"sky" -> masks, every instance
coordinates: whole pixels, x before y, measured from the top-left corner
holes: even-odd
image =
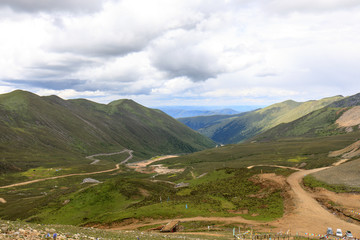
[[[267,105],[289,99],[304,101],[339,95],[349,96],[360,92],[360,0],[222,0],[102,0],[0,0],[0,94],[20,88],[41,95],[57,95],[65,99],[86,98],[96,102],[107,103],[117,99],[130,98],[146,106],[196,105],[203,106]]]

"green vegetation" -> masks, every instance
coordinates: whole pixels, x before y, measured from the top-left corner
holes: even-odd
[[[330,191],[337,192],[335,193],[352,192],[360,192],[360,188],[356,187],[351,187],[346,185],[338,184],[336,185],[332,184],[328,184],[317,179],[313,176],[311,175],[307,175],[303,180],[303,184],[308,187],[313,188],[318,188],[316,187],[324,188]]]
[[[336,97],[326,98],[316,101],[310,101],[302,103],[289,100],[284,102],[278,103],[259,110],[235,115],[221,116],[210,116],[204,117],[184,118],[178,120],[206,136],[207,136],[217,142],[226,144],[244,141],[256,135],[272,128],[282,123],[288,123],[300,118],[305,115],[314,111],[322,108],[342,98],[341,96],[334,96]]]
[[[238,210],[245,209],[249,212],[241,215],[246,218],[267,221],[281,217],[283,213],[283,207],[281,189],[268,188],[248,180],[255,174],[260,173],[260,169],[222,169],[207,174],[200,178],[188,180],[182,178],[182,181],[190,183],[189,187],[175,189],[172,185],[165,182],[153,182],[149,179],[150,175],[142,174],[130,171],[125,171],[113,176],[99,174],[96,179],[104,182],[99,184],[81,184],[82,177],[73,177],[42,182],[7,190],[0,190],[0,196],[8,200],[7,204],[0,208],[0,215],[7,219],[25,219],[36,222],[45,223],[54,223],[79,225],[99,223],[108,224],[115,222],[121,222],[127,219],[171,219],[177,217],[216,216],[224,217],[236,215]],[[19,210],[19,205],[23,207]]]
[[[163,155],[177,153],[187,153],[206,149],[215,145],[211,140],[192,130],[160,111],[147,108],[127,99],[115,101],[107,105],[97,103],[82,99],[72,100],[64,100],[56,96],[41,97],[28,92],[18,90],[7,94],[0,95],[0,149],[2,154],[0,160],[0,174],[14,172],[1,185],[26,179],[24,175],[15,173],[40,167],[47,168],[58,168],[67,169],[71,168],[70,172],[77,172],[107,169],[114,165],[113,158],[103,164],[88,166],[90,161],[84,157],[98,153],[119,152],[125,148],[134,150],[135,157],[133,161],[150,157],[156,155]]]
[[[279,165],[295,167],[300,167],[308,169],[327,166],[338,160],[327,156],[329,152],[335,150],[340,149],[349,145],[356,141],[360,136],[360,132],[355,132],[347,134],[323,137],[311,138],[304,138],[282,139],[277,141],[265,142],[257,142],[228,145],[191,154],[178,157],[179,158],[168,159],[155,163],[158,164],[164,164],[169,167],[178,168],[190,167],[199,174],[212,171],[216,169],[227,167],[236,168],[245,167],[253,165]]]

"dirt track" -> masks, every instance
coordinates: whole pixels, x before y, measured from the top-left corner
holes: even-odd
[[[183,222],[190,221],[217,221],[227,223],[244,223],[252,225],[262,230],[267,231],[269,230],[269,226],[263,226],[268,225],[275,227],[270,230],[273,232],[286,232],[290,230],[292,234],[298,233],[302,235],[306,233],[311,234],[325,234],[327,227],[331,227],[334,229],[341,228],[344,234],[346,230],[351,230],[354,236],[359,237],[360,235],[360,226],[345,221],[332,214],[325,209],[312,197],[311,193],[306,192],[301,186],[300,183],[304,176],[316,172],[329,168],[328,167],[309,170],[305,170],[289,168],[298,171],[290,175],[286,180],[291,189],[292,200],[294,204],[294,209],[284,215],[281,219],[266,223],[248,220],[241,217],[205,217],[183,218],[178,220]],[[169,219],[165,220],[159,220],[151,221],[151,223],[136,223],[125,226],[120,226],[114,227],[111,229],[135,229],[142,226],[157,224],[164,224],[174,219]],[[346,198],[338,196],[338,201],[344,201]],[[278,166],[272,165],[274,167],[287,168],[289,167]],[[338,164],[334,164],[334,166],[344,162],[342,159]],[[254,167],[253,165],[248,168]]]
[[[2,189],[20,186],[27,185],[32,183],[41,182],[43,181],[55,179],[68,177],[73,176],[81,176],[92,175],[101,173],[105,173],[114,171],[119,169],[120,168],[120,164],[123,164],[133,158],[132,152],[134,151],[126,149],[120,152],[114,153],[109,154],[109,153],[98,154],[90,156],[87,157],[87,158],[95,160],[95,158],[93,157],[100,156],[105,156],[118,154],[126,152],[128,152],[129,156],[129,157],[120,163],[116,164],[116,167],[112,169],[94,172],[86,173],[77,173],[64,175],[51,177],[39,179],[28,181],[17,183],[5,186],[0,186],[0,189]]]
[[[304,170],[294,173],[287,178],[287,181],[292,189],[293,201],[295,205],[294,211],[285,215],[285,216],[277,221],[270,223],[272,225],[276,226],[280,231],[280,229],[284,230],[291,229],[293,234],[297,232],[304,234],[305,233],[324,234],[328,226],[334,229],[341,228],[343,233],[347,230],[351,230],[354,236],[360,237],[360,226],[345,221],[332,214],[322,207],[316,200],[312,198],[311,194],[305,191],[300,184],[304,176],[327,168],[329,167],[324,168],[321,168],[309,170]]]
[[[300,183],[304,176],[329,168],[328,167],[309,170],[304,170],[294,169],[299,171],[292,174],[286,179],[291,188],[292,200],[294,204],[294,209],[290,212],[285,214],[284,218],[271,222],[265,223],[275,227],[272,231],[286,231],[290,229],[292,234],[298,233],[301,234],[309,233],[316,234],[324,234],[328,226],[334,228],[332,229],[341,228],[344,232],[347,230],[351,230],[354,236],[359,237],[360,235],[360,226],[342,220],[329,212],[325,209],[307,192],[301,187]],[[11,187],[20,186],[52,179],[63,178],[71,176],[76,176],[89,175],[101,173],[111,172],[119,169],[120,165],[125,163],[133,157],[131,150],[125,149],[124,151],[116,153],[119,154],[125,152],[129,152],[129,157],[115,166],[117,168],[95,172],[71,174],[34,180],[0,187],[1,188],[9,188]],[[249,220],[247,220],[241,217],[232,217],[228,218],[220,217],[196,217],[192,218],[183,218],[177,220],[184,221],[220,221],[226,223],[244,223],[260,227],[265,230],[264,223]],[[151,221],[151,223],[136,223],[125,226],[115,226],[111,229],[134,229],[142,226],[165,223],[171,220],[167,220],[159,220]],[[97,154],[89,157],[93,160],[95,156],[100,156],[103,154]],[[287,168],[282,166],[273,166],[278,167]],[[142,167],[146,167],[147,163]],[[343,200],[345,198],[338,198]]]

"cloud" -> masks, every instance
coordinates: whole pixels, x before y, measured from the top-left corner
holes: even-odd
[[[154,43],[151,54],[151,59],[155,67],[168,73],[170,77],[189,77],[195,81],[204,80],[214,77],[219,73],[224,71],[223,67],[219,65],[217,54],[204,43],[202,39],[204,34],[191,31],[187,32],[183,30],[177,30],[179,31],[171,32]]]
[[[291,98],[298,99],[322,97],[339,94],[347,95],[357,92],[360,55],[360,6],[357,0],[321,0],[317,1],[303,0],[286,1],[282,0],[232,0],[216,1],[194,0],[160,0],[146,1],[142,0],[76,1],[35,1],[5,0],[0,2],[0,70],[0,89],[22,88],[45,93],[50,91],[68,96],[86,96],[107,101],[125,97],[152,103],[165,101],[173,104],[177,101],[209,104],[213,102],[219,103],[254,102],[260,103]]]
[[[190,4],[185,1],[173,1],[171,2],[163,0],[148,1],[134,0],[123,0],[116,2],[107,2],[101,12],[91,15],[86,15],[73,18],[64,17],[58,20],[60,27],[51,33],[51,40],[48,45],[49,49],[60,53],[64,52],[105,58],[110,57],[123,56],[130,53],[141,51],[155,38],[167,31],[176,28],[192,28],[196,22],[203,17],[203,13],[199,13],[194,9],[188,9]]]
[[[309,0],[294,0],[290,1],[284,0],[273,0],[268,2],[268,3],[264,5],[266,9],[275,12],[280,13],[303,12],[307,12],[311,13],[322,12],[336,11],[350,9],[360,7],[360,2],[356,0],[319,0],[315,1]]]
[[[77,88],[77,86],[85,82],[83,81],[85,80],[72,79],[52,80],[32,80],[26,79],[28,80],[3,80],[4,82],[14,84],[12,85],[19,86],[16,88],[26,88],[30,87],[37,88],[42,88],[56,90],[62,90],[66,89]]]
[[[24,0],[2,0],[0,3],[0,7],[7,7],[12,9],[15,11],[27,12],[31,13],[38,12],[92,12],[101,10],[102,5],[104,1],[94,0],[63,0],[59,1],[47,0],[38,0],[34,1]]]

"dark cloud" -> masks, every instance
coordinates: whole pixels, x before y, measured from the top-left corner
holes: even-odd
[[[102,5],[105,1],[95,0],[33,0],[35,1],[29,0],[0,0],[0,7],[9,7],[15,11],[28,12],[94,12],[98,11],[102,9]]]
[[[104,58],[109,57],[123,56],[130,53],[139,51],[146,46],[146,42],[136,42],[136,41],[129,43],[122,43],[120,42],[116,43],[112,42],[110,43],[105,41],[97,43],[98,42],[82,43],[84,44],[73,42],[67,42],[60,46],[58,45],[52,46],[52,50],[58,53],[71,53],[83,55],[93,57],[100,57]]]
[[[25,72],[27,79],[39,79],[43,80],[50,79],[67,79],[69,75],[78,71],[83,67],[88,67],[95,63],[89,60],[76,59],[76,58],[72,59],[68,58],[70,59],[65,59],[58,61],[55,63],[38,63],[26,68]]]
[[[12,84],[17,86],[21,88],[26,87],[42,88],[47,89],[55,90],[74,89],[79,85],[84,83],[86,81],[82,80],[74,79],[53,80],[21,80],[17,79],[15,80],[3,80],[3,82],[11,83]]]

